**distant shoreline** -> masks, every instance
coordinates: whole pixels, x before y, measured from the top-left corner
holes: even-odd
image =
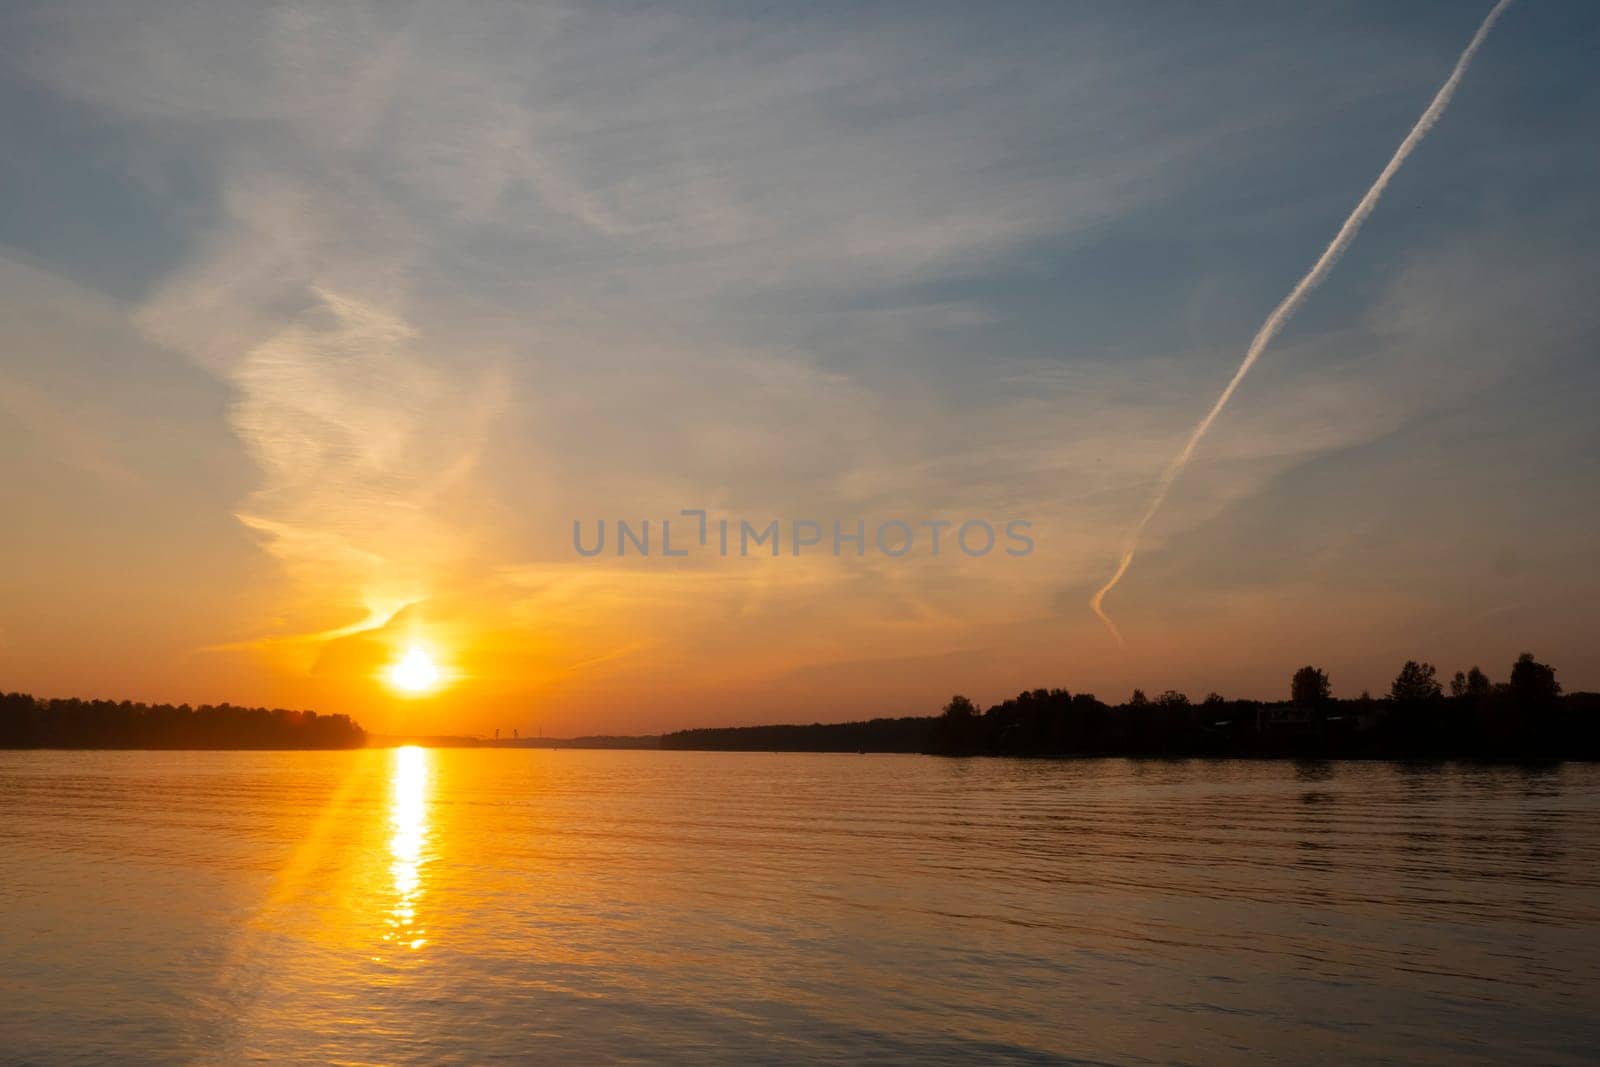
[[[984,710],[964,696],[953,696],[940,714],[844,722],[697,728],[652,735],[593,735],[571,738],[369,734],[346,715],[222,705],[180,706],[38,698],[23,693],[0,693],[0,749],[188,751],[288,751],[394,747],[859,753],[1068,758],[1189,758],[1517,762],[1600,761],[1600,693],[1562,693],[1553,668],[1524,653],[1512,667],[1508,683],[1493,683],[1479,668],[1455,674],[1447,697],[1432,665],[1407,660],[1386,697],[1333,698],[1326,672],[1307,665],[1293,674],[1288,701],[1228,700],[1213,693],[1197,704],[1173,690],[1149,700],[1140,689],[1118,706],[1058,688],[1029,690]]]
[[[365,747],[367,733],[347,715],[277,708],[241,707],[228,704],[195,706],[68,698],[41,699],[25,693],[0,693],[0,749],[148,750],[153,751],[262,750],[327,750]]]
[[[1374,763],[1546,767],[1569,763],[1600,763],[1600,755],[1589,754],[1557,756],[1523,755],[1322,755],[1311,753],[1059,753],[1015,754],[916,752],[892,750],[867,750],[662,747],[658,745],[620,745],[581,743],[574,739],[546,739],[540,744],[496,744],[492,740],[475,743],[430,743],[411,741],[341,748],[280,747],[178,747],[0,746],[0,752],[63,753],[67,752],[188,753],[271,753],[384,751],[411,747],[439,750],[459,749],[525,751],[605,751],[658,753],[667,754],[680,752],[758,755],[815,755],[819,756],[894,755],[956,760],[1028,760],[1058,762],[1121,760],[1145,762],[1198,762]]]

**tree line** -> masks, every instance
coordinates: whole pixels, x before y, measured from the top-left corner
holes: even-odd
[[[1058,688],[1030,690],[983,710],[965,696],[952,697],[938,716],[876,719],[866,722],[686,730],[662,736],[663,749],[915,752],[951,755],[1069,756],[1209,756],[1228,757],[1600,759],[1600,693],[1563,694],[1554,669],[1525,653],[1512,666],[1507,681],[1496,684],[1478,667],[1456,673],[1445,687],[1431,663],[1406,661],[1385,695],[1336,699],[1327,671],[1310,665],[1292,673],[1285,701],[1231,700],[1213,692],[1197,703],[1181,692],[1167,691],[1152,698],[1136,689],[1126,702],[1112,706],[1091,695]]]
[[[0,748],[143,749],[328,749],[362,747],[366,742],[366,732],[347,715],[229,705],[151,705],[126,701],[66,699],[37,699],[25,693],[0,693]]]
[[[930,717],[905,717],[839,723],[688,729],[662,735],[659,747],[666,749],[732,751],[863,752],[925,753],[930,750],[934,720]]]

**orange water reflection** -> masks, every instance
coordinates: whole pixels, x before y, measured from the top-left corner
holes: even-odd
[[[425,893],[425,874],[429,828],[427,816],[430,780],[430,753],[422,748],[407,746],[394,750],[393,786],[390,813],[391,836],[389,841],[392,897],[384,941],[412,950],[421,949],[426,943],[426,932],[418,917],[420,902]]]

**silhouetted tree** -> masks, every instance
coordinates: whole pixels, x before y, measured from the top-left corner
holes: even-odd
[[[1510,671],[1510,692],[1520,705],[1531,709],[1544,708],[1554,704],[1561,692],[1561,687],[1555,678],[1555,670],[1548,665],[1536,661],[1531,653],[1523,652]]]
[[[1143,690],[1136,688],[1133,692],[1128,702],[1131,707],[1144,707],[1150,703]]]
[[[1331,686],[1327,673],[1313,666],[1307,665],[1296,671],[1291,682],[1291,701],[1298,706],[1310,708],[1318,707],[1331,699]]]
[[[1171,709],[1190,707],[1190,700],[1184,693],[1173,690],[1167,690],[1158,696],[1155,702],[1158,707]]]
[[[1457,671],[1450,683],[1451,697],[1477,700],[1489,694],[1492,686],[1488,678],[1475,664],[1468,672]]]
[[[966,696],[958,694],[952,697],[943,708],[941,716],[935,721],[932,733],[932,739],[934,750],[951,754],[961,754],[973,752],[977,746],[981,723],[977,706]]]
[[[948,719],[955,720],[968,720],[976,717],[978,713],[976,705],[967,697],[963,695],[956,695],[944,706],[942,714]]]
[[[1226,704],[1225,698],[1219,693],[1213,691],[1208,693],[1203,702],[1204,707],[1212,708]]]
[[[1331,685],[1326,672],[1313,666],[1308,665],[1296,671],[1291,680],[1291,702],[1296,706],[1310,711],[1316,750],[1320,750],[1325,746],[1328,716],[1327,707],[1331,700]]]
[[[1437,680],[1435,666],[1424,662],[1407,661],[1391,685],[1390,699],[1397,704],[1410,705],[1426,703],[1442,696],[1442,689]]]

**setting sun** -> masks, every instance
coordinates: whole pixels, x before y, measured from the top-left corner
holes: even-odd
[[[411,646],[402,659],[388,666],[387,679],[394,688],[406,694],[417,695],[433,691],[439,685],[441,678],[440,670],[426,650],[418,646]]]

